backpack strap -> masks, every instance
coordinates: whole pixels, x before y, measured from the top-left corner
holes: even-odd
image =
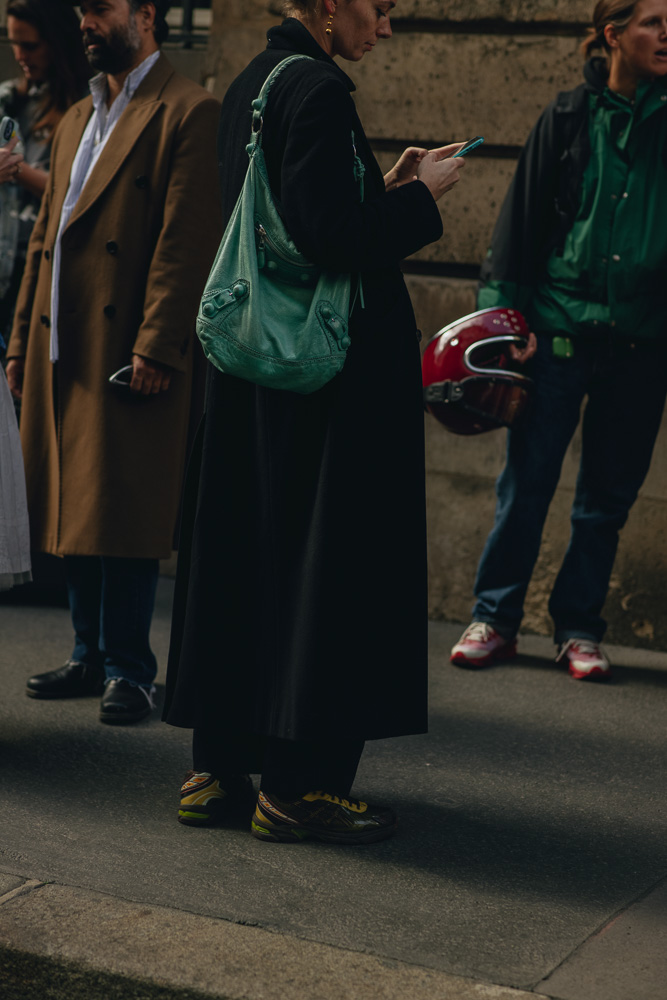
[[[552,244],[561,254],[566,236],[573,224],[579,207],[582,179],[591,154],[589,131],[589,114],[588,110],[590,90],[583,83],[573,91],[560,93],[557,99],[554,119],[555,133],[555,154],[558,158],[559,166],[558,188],[555,195],[554,206],[557,222]]]

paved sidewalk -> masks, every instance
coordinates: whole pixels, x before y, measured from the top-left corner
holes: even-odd
[[[250,837],[245,819],[230,829],[192,830],[175,822],[178,786],[189,761],[189,734],[153,720],[122,729],[97,722],[97,699],[45,703],[24,696],[25,677],[63,663],[72,642],[68,614],[63,608],[0,606],[0,669],[5,691],[0,716],[0,995],[4,1000],[191,999],[195,993],[238,1000],[391,1000],[537,1000],[664,1000],[667,996],[667,807],[665,800],[667,654],[610,648],[618,680],[605,686],[573,682],[554,662],[549,641],[523,636],[517,662],[483,671],[459,671],[446,661],[460,626],[431,624],[431,735],[369,744],[357,779],[356,794],[394,803],[400,811],[400,832],[389,842],[363,848],[263,844]],[[161,580],[153,640],[161,665],[166,661],[171,583]]]

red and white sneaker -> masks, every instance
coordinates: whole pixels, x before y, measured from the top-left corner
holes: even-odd
[[[597,642],[590,640],[576,637],[568,640],[560,646],[556,661],[563,659],[567,660],[569,676],[579,680],[605,680],[611,677],[611,667],[608,659]]]
[[[487,622],[473,621],[466,629],[457,643],[452,649],[450,657],[450,663],[462,667],[471,668],[487,666],[494,661],[508,659],[516,655],[517,645],[516,638],[508,639],[501,635]]]

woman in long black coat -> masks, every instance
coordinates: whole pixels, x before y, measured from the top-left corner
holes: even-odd
[[[354,86],[330,56],[359,60],[379,39],[390,37],[391,0],[298,0],[281,26],[269,30],[267,47],[232,84],[224,101],[218,138],[224,218],[230,217],[247,171],[252,102],[273,67],[298,52],[313,57],[290,65],[274,82],[264,119],[263,142],[271,187],[291,235],[301,252],[325,269],[361,274],[364,308],[359,297],[350,320],[351,343],[343,371],[320,391],[305,396],[264,388],[209,369],[206,410],[187,484],[167,688],[166,722],[194,729],[194,770],[183,787],[179,819],[199,825],[217,819],[249,790],[248,772],[261,772],[261,792],[251,831],[264,840],[296,840],[307,836],[340,842],[380,839],[394,831],[394,812],[347,799],[365,740],[425,732],[427,715],[426,575],[423,423],[418,332],[398,262],[442,234],[436,200],[456,182],[462,160],[450,158],[458,145],[435,151],[408,149],[385,179],[375,161],[350,96]],[[363,203],[354,173],[353,137],[365,170]]]

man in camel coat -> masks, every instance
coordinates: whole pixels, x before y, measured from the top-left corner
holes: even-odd
[[[134,722],[150,713],[156,662],[148,641],[160,558],[170,556],[178,508],[191,409],[194,325],[199,299],[220,238],[215,145],[219,104],[203,89],[176,73],[158,47],[167,33],[164,0],[83,0],[81,27],[90,63],[101,72],[91,80],[91,96],[73,106],[62,120],[54,142],[50,179],[30,244],[8,355],[7,375],[13,393],[23,399],[21,420],[33,548],[64,557],[75,639],[74,650],[65,665],[29,679],[28,694],[42,699],[103,693],[99,718],[106,722]],[[113,383],[109,378],[123,368],[127,370]]]

